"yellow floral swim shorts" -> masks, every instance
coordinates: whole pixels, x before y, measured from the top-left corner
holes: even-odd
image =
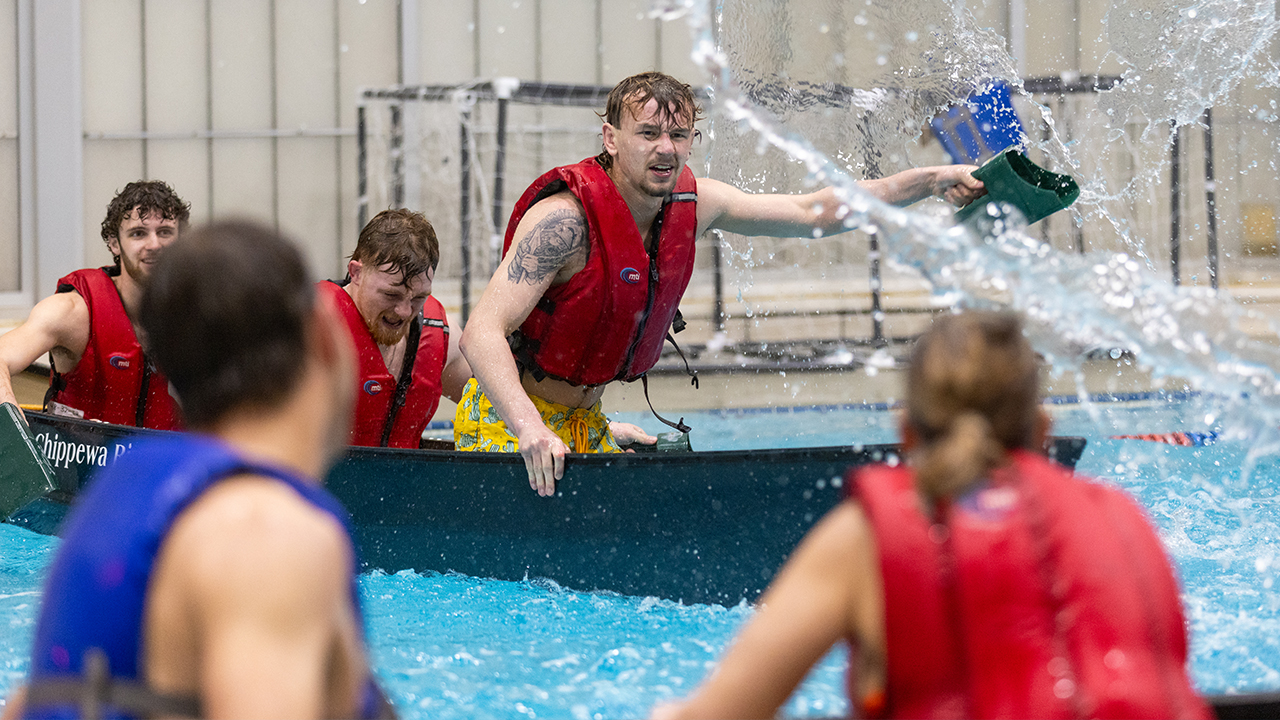
[[[518,452],[518,440],[508,429],[473,377],[467,382],[455,415],[454,436],[456,449],[460,451],[505,452]],[[571,408],[530,395],[531,400],[540,413],[545,424],[565,442],[572,453],[612,453],[621,451],[609,429],[607,419],[601,410],[600,401],[590,408]]]

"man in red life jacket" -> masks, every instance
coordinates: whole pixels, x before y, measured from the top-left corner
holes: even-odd
[[[647,72],[623,80],[609,94],[602,131],[604,151],[595,158],[553,170],[534,183],[517,204],[508,225],[505,256],[470,319],[460,344],[475,374],[459,406],[454,435],[460,449],[519,451],[523,455],[531,486],[544,496],[553,494],[556,480],[563,476],[564,452],[616,451],[617,447],[598,407],[605,385],[614,380],[636,380],[654,365],[692,271],[695,239],[711,228],[751,236],[798,237],[847,231],[844,207],[833,187],[806,195],[751,195],[713,179],[695,179],[686,167],[701,112],[688,85],[661,73]],[[986,191],[967,166],[915,168],[883,179],[863,181],[860,185],[885,202],[905,205],[933,195],[963,206]]]
[[[35,305],[24,324],[0,337],[0,402],[16,403],[10,376],[23,370],[44,353],[50,354],[52,377],[44,408],[49,412],[119,424],[162,429],[179,429],[179,411],[168,392],[169,381],[150,364],[137,331],[137,309],[153,266],[163,249],[173,242],[188,223],[190,206],[162,181],[139,181],[128,184],[110,203],[100,231],[116,262],[113,266],[78,270],[60,279],[56,293]]]
[[[342,284],[326,281],[317,284],[322,294],[329,296],[346,321],[359,360],[359,390],[350,441],[352,445],[418,448],[423,431],[435,411],[442,394],[457,402],[471,373],[451,333],[443,306],[430,293],[440,250],[434,229],[423,215],[402,208],[380,212],[362,230],[348,265],[348,279]]]

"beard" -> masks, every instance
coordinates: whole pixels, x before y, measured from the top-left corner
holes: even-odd
[[[376,343],[383,346],[390,346],[399,343],[406,335],[411,325],[412,319],[403,323],[398,329],[392,330],[388,328],[381,323],[379,318],[375,318],[372,322],[366,320],[366,325]]]
[[[121,254],[119,258],[122,273],[126,274],[137,284],[142,287],[146,287],[149,280],[149,274],[151,268],[149,264],[144,264],[141,257],[135,260]],[[147,259],[154,259],[150,255]]]

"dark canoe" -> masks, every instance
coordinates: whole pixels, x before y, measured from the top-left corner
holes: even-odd
[[[455,572],[507,580],[546,577],[570,588],[726,604],[755,599],[807,529],[842,497],[845,469],[897,456],[893,445],[776,450],[572,456],[555,498],[539,498],[529,488],[519,456],[362,448],[351,448],[327,477],[327,486],[351,511],[362,560],[367,569]],[[17,433],[16,419],[0,418],[0,514],[6,521],[53,535],[69,504],[98,468],[123,453],[140,437],[163,433],[26,412],[32,434]],[[1215,711],[1222,718],[1280,717],[1280,693],[1210,697]],[[1073,467],[1086,445],[1082,438],[1055,438],[1049,452],[1061,463]]]
[[[894,445],[726,452],[689,452],[570,456],[555,498],[541,498],[530,490],[519,455],[352,447],[328,475],[327,486],[351,513],[364,566],[394,572],[404,569],[446,571],[506,580],[545,577],[570,588],[731,605],[756,598],[809,527],[842,497],[843,474],[849,467],[896,457]],[[53,534],[66,507],[97,469],[121,454],[139,437],[164,433],[27,412],[34,444],[53,465],[53,487],[29,488],[20,503],[2,509],[11,522]],[[1084,439],[1062,438],[1050,448],[1060,462],[1073,466],[1083,449]]]

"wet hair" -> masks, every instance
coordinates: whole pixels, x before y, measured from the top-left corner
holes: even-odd
[[[360,233],[356,247],[350,258],[372,268],[379,269],[389,264],[391,274],[401,273],[400,285],[407,286],[410,280],[436,267],[439,260],[439,243],[433,226],[422,214],[405,209],[389,209],[379,213],[367,223]]]
[[[958,493],[1001,463],[1007,450],[1030,447],[1034,442],[1039,400],[1038,358],[1023,334],[1021,319],[1013,313],[971,312],[939,317],[913,350],[907,385],[907,420],[921,440],[912,456],[918,492],[931,503]]]
[[[154,269],[141,301],[139,320],[148,341],[149,354],[174,387],[189,426],[196,428],[210,427],[233,410],[248,407],[272,408],[294,390],[304,371],[307,329],[315,301],[315,286],[297,245],[264,225],[247,221],[223,221],[197,228],[167,249]]]
[[[183,201],[170,186],[162,181],[137,181],[127,184],[109,203],[106,216],[101,224],[101,235],[104,243],[118,237],[122,223],[129,214],[136,208],[141,220],[153,214],[167,220],[171,220],[177,223],[181,232],[188,225],[190,213],[190,204]],[[118,265],[119,257],[113,253],[113,259]]]
[[[596,114],[613,128],[620,128],[624,108],[636,119],[640,111],[652,98],[657,100],[660,121],[675,122],[687,118],[691,126],[703,118],[703,109],[696,101],[691,86],[661,72],[649,71],[631,76],[620,81],[609,93],[604,114]],[[613,157],[603,150],[596,158],[603,168],[610,169]]]

